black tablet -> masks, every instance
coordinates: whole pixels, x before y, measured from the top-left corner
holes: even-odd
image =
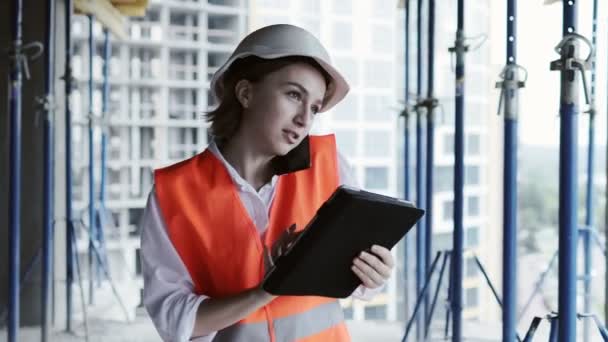
[[[347,298],[361,284],[360,280],[351,270],[353,259],[362,251],[367,250],[375,244],[391,249],[416,223],[424,215],[424,211],[415,207],[412,203],[394,198],[344,186],[340,186],[321,207],[302,233],[288,250],[276,260],[273,268],[268,271],[262,285],[264,290],[274,295],[311,295],[338,298]]]

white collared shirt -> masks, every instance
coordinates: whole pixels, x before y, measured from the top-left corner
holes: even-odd
[[[169,342],[188,341],[193,331],[197,310],[200,303],[208,297],[201,295],[196,295],[193,291],[194,285],[189,273],[169,238],[154,188],[149,195],[147,204],[140,222],[141,242],[141,259],[144,282],[143,302],[153,322],[163,341]],[[276,186],[279,176],[273,176],[270,182],[257,191],[224,159],[216,144],[212,141],[207,148],[224,165],[236,187],[241,200],[259,232],[263,234],[267,227],[269,219],[269,212],[276,190]],[[338,152],[338,163],[340,184],[357,187],[357,183],[349,163],[342,155]],[[373,289],[360,286],[351,296],[364,300],[368,300],[382,290],[383,286]],[[195,341],[211,341],[216,333],[191,339]]]

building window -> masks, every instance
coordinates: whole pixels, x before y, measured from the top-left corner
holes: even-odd
[[[357,133],[355,130],[347,129],[337,129],[336,132],[337,145],[341,153],[347,156],[352,158],[357,156]]]
[[[350,94],[345,97],[341,102],[336,105],[334,110],[334,114],[332,118],[337,121],[343,121],[351,123],[359,119],[358,110],[358,97],[354,94]]]
[[[352,23],[345,21],[338,21],[333,23],[333,47],[337,49],[344,50],[352,50]]]
[[[347,307],[343,308],[344,319],[345,318],[347,320],[352,320],[353,318],[353,310],[354,312],[352,305],[351,307]]]
[[[468,216],[474,217],[480,215],[480,208],[479,197],[477,196],[470,196],[468,197],[467,198],[467,212]]]
[[[352,58],[337,58],[334,60],[336,66],[345,76],[351,86],[357,86],[359,82],[359,77],[358,64],[356,60]]]
[[[382,305],[378,306],[369,306],[365,307],[364,311],[365,313],[365,320],[386,320],[387,318],[386,307],[385,305]]]
[[[388,167],[365,167],[365,188],[370,189],[384,190],[388,188]]]
[[[452,133],[447,133],[443,135],[443,142],[442,151],[445,156],[453,156],[454,154],[454,134]]]
[[[258,0],[257,4],[261,7],[263,8],[274,9],[287,9],[291,6],[290,1],[282,0]]]
[[[312,13],[313,14],[318,14],[320,11],[320,0],[310,0],[306,1],[300,1],[299,3],[300,7],[303,11]]]
[[[479,156],[480,154],[480,135],[478,134],[469,134],[467,137],[466,143],[466,147],[467,155],[472,156]]]
[[[370,88],[392,88],[392,83],[393,78],[392,69],[392,63],[385,61],[369,60],[364,63],[365,69],[365,85]]]
[[[386,20],[390,22],[395,14],[396,14],[397,8],[392,2],[388,1],[378,1],[373,3],[373,17],[378,19],[382,19]]]
[[[435,167],[434,172],[435,174],[434,179],[435,183],[434,186],[434,190],[439,192],[446,191],[453,191],[453,185],[454,171],[453,167],[447,166],[438,166],[440,167]]]
[[[474,248],[478,246],[479,246],[479,238],[480,230],[478,226],[473,226],[468,228],[467,228],[465,232],[465,246],[468,248]]]
[[[475,257],[467,257],[465,261],[465,273],[467,278],[473,278],[477,276],[478,266],[474,258]]]
[[[374,158],[385,158],[390,156],[391,146],[391,131],[381,131],[365,131],[365,141],[364,145],[365,157]]]
[[[469,288],[465,289],[465,303],[466,307],[470,308],[474,308],[478,306],[479,304],[479,299],[478,288]]]
[[[465,169],[465,185],[479,185],[480,183],[480,167],[478,166],[467,166]]]
[[[333,13],[341,15],[348,15],[352,14],[352,1],[348,0],[334,0],[332,4],[332,7]]]
[[[389,54],[393,52],[393,32],[391,27],[387,27],[383,25],[373,25],[371,29],[370,42],[370,46],[372,51],[376,52],[385,53]]]
[[[448,200],[443,202],[442,207],[443,214],[442,217],[444,221],[448,221],[453,220],[454,212],[454,204],[452,200]]]
[[[369,95],[365,96],[364,109],[364,117],[367,121],[374,122],[390,122],[395,116],[392,110],[389,105],[390,101],[390,98],[386,96]]]

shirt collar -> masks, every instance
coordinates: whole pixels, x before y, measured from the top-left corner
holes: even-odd
[[[219,148],[213,139],[208,146],[209,151],[224,165],[234,183],[242,189],[244,189],[248,187],[255,192],[257,192],[245,179],[241,177],[234,167],[226,160],[220,151]],[[274,175],[269,183],[265,184],[262,188],[270,185],[274,188],[278,180],[278,175]]]

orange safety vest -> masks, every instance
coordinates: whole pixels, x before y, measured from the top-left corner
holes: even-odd
[[[189,272],[194,284],[194,293],[215,298],[231,296],[259,286],[265,274],[264,249],[270,250],[272,245],[288,227],[295,223],[297,231],[301,231],[337,187],[339,182],[336,145],[334,135],[310,137],[311,168],[282,175],[277,182],[276,193],[271,207],[269,225],[265,234],[261,237],[240,199],[232,179],[222,163],[208,150],[189,159],[154,172],[156,193],[167,228],[169,237]],[[270,341],[274,342],[293,341],[350,341],[341,308],[337,300],[332,298],[309,296],[280,296],[235,324],[219,331],[214,341]]]

